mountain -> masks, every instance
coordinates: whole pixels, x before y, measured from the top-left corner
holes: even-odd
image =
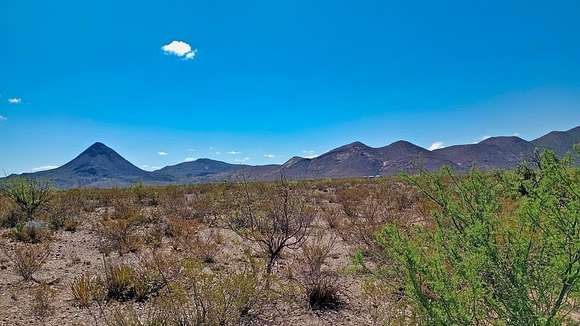
[[[155,177],[148,172],[140,169],[125,159],[113,150],[100,142],[96,142],[71,161],[60,167],[50,170],[42,171],[34,173],[26,173],[22,176],[32,177],[50,180],[55,186],[62,188],[83,187],[87,186],[98,187],[126,186],[137,182],[154,183],[163,183],[168,181],[167,179]]]
[[[461,167],[452,161],[440,156],[436,153],[423,148],[406,141],[401,140],[376,150],[381,154],[382,164],[379,175],[391,175],[403,172],[415,173],[419,169],[425,169],[431,171],[439,169],[444,166],[448,166],[455,170],[462,170]]]
[[[411,172],[416,171],[420,168],[431,170],[437,169],[445,165],[458,168],[453,162],[439,157],[432,152],[406,141],[398,141],[387,146],[378,148],[370,147],[360,142],[355,142],[335,149],[315,158],[309,159],[295,157],[281,166],[280,173],[287,177],[295,179],[314,178],[325,178],[330,177],[339,178],[355,176],[366,176],[391,175],[403,172]]]
[[[247,167],[244,165],[231,164],[224,162],[204,158],[193,161],[180,163],[175,165],[165,167],[161,169],[152,172],[151,174],[159,178],[165,178],[177,183],[187,183],[209,181],[215,181],[226,174]]]
[[[567,131],[553,131],[543,136],[531,141],[531,143],[538,148],[547,149],[551,149],[555,151],[558,155],[563,155],[568,152],[572,152],[574,144],[580,143],[580,125]]]
[[[535,155],[536,151],[544,149],[553,149],[559,156],[572,151],[574,144],[580,143],[580,126],[566,131],[554,131],[534,140],[529,141],[513,136],[490,137],[476,144],[455,145],[431,151],[406,141],[401,140],[383,147],[373,148],[358,141],[339,147],[314,158],[293,157],[282,165],[275,164],[258,166],[228,163],[204,158],[193,161],[176,164],[151,172],[142,170],[126,160],[113,150],[102,143],[95,143],[67,164],[55,169],[22,175],[28,177],[48,179],[60,188],[126,186],[139,182],[157,185],[246,180],[274,180],[284,176],[290,179],[303,179],[359,177],[397,174],[403,172],[413,173],[421,169],[432,171],[447,166],[458,172],[464,172],[473,167],[486,170],[511,168]],[[575,160],[580,165],[580,158]]]
[[[523,161],[532,158],[535,149],[534,145],[518,137],[513,136],[511,137],[492,137],[484,140],[476,144],[458,145],[447,147],[433,151],[433,152],[441,157],[451,161],[464,169],[474,167],[482,169],[499,169],[512,168]]]

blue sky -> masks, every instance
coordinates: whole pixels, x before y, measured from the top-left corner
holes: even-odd
[[[218,1],[58,1],[0,0],[0,173],[15,173],[64,164],[97,140],[103,142],[137,165],[149,169],[201,157],[253,164],[282,163],[293,155],[310,156],[356,140],[379,147],[403,138],[427,148],[438,141],[446,145],[475,142],[486,136],[517,134],[528,140],[552,130],[565,130],[580,124],[580,1],[366,1]],[[173,41],[182,41],[192,48],[176,43],[162,50]]]

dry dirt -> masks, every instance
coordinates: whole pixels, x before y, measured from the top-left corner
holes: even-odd
[[[75,306],[70,289],[71,281],[86,272],[97,272],[103,267],[103,255],[99,250],[99,239],[88,223],[82,223],[78,230],[74,232],[60,231],[53,234],[50,243],[50,252],[47,262],[34,276],[36,281],[24,281],[15,271],[12,261],[8,258],[13,249],[22,244],[5,236],[9,230],[0,230],[0,258],[0,325],[95,325],[94,321],[88,312]],[[359,302],[360,292],[360,281],[352,273],[346,272],[350,264],[351,254],[353,249],[338,238],[325,267],[338,272],[340,285],[344,306],[338,311],[333,311],[316,313],[309,310],[305,303],[292,306],[280,305],[276,313],[260,319],[259,324],[283,325],[365,325],[370,323],[368,316],[362,309]],[[52,313],[44,318],[35,317],[33,312],[34,300],[34,289],[39,282],[49,282],[54,292],[54,296],[50,302]],[[228,240],[216,258],[216,265],[229,265],[240,256],[240,238],[229,230],[219,229],[220,233]],[[288,252],[276,267],[278,273],[282,275],[292,272],[295,267],[294,253]],[[121,257],[112,255],[114,261],[130,261],[136,258],[134,254],[126,254]],[[137,312],[147,308],[135,303],[124,303],[135,305]],[[124,306],[117,303],[113,307]]]

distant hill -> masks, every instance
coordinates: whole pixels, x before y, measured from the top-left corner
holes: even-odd
[[[247,167],[242,165],[231,164],[224,162],[204,158],[193,161],[180,163],[175,165],[165,167],[151,173],[151,175],[161,178],[165,178],[177,183],[186,183],[208,181],[214,181],[220,177],[218,176],[225,176],[229,173]]]
[[[125,159],[113,150],[100,142],[97,142],[88,148],[71,161],[64,165],[54,169],[32,173],[24,173],[23,176],[40,178],[49,180],[57,186],[62,188],[83,187],[101,187],[124,186],[130,185],[137,182],[152,183],[163,183],[168,181],[167,179],[159,178],[146,171],[140,169]]]
[[[530,142],[536,147],[546,149],[550,149],[554,150],[557,154],[562,155],[568,152],[572,151],[573,145],[580,142],[580,126],[574,128],[567,131],[553,131]]]
[[[228,163],[204,158],[165,167],[152,172],[142,170],[126,160],[112,149],[101,143],[95,143],[67,164],[55,169],[33,173],[22,174],[22,176],[48,179],[60,188],[127,186],[137,182],[149,184],[174,184],[212,182],[243,179],[252,180],[274,180],[282,175],[291,179],[337,178],[391,175],[403,172],[413,173],[419,169],[434,170],[447,166],[456,171],[463,172],[473,167],[486,170],[512,168],[523,161],[531,159],[537,150],[550,149],[561,155],[572,151],[574,144],[580,143],[580,126],[566,131],[553,131],[530,142],[515,136],[492,137],[475,144],[455,145],[431,151],[406,141],[398,141],[383,147],[374,148],[357,141],[340,147],[314,158],[293,157],[282,165],[267,165],[257,166]]]
[[[484,140],[476,144],[459,145],[451,146],[433,151],[438,155],[451,161],[463,168],[467,168],[476,167],[482,169],[502,169],[515,167],[516,165],[525,160],[529,160],[534,155],[535,146],[529,142],[517,137],[492,137]]]

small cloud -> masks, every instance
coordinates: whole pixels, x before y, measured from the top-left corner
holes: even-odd
[[[34,172],[49,170],[54,169],[59,167],[57,166],[51,165],[48,165],[44,166],[36,167],[32,169],[30,169]]]
[[[159,151],[158,154],[158,155],[163,156],[165,156],[169,154],[169,153],[163,151]]]
[[[141,168],[148,171],[152,171],[157,170],[162,168],[158,166],[142,165],[141,164]]]
[[[304,150],[301,152],[305,155],[302,155],[306,158],[313,158],[317,157],[316,152],[317,151],[311,150]]]
[[[186,157],[184,160],[184,162],[190,162],[195,160],[194,157]]]
[[[172,55],[176,55],[176,56],[184,58],[185,60],[189,60],[194,59],[197,53],[197,49],[193,49],[188,43],[181,41],[171,41],[170,43],[162,46],[161,48],[165,54]]]
[[[237,155],[242,153],[238,151],[230,151],[225,153],[232,155]]]
[[[2,121],[7,120],[7,118],[3,116],[0,115],[0,121]]]
[[[250,157],[243,157],[245,158],[236,159],[233,161],[238,162],[246,162],[250,160]]]
[[[216,155],[220,155],[223,154],[219,151],[216,151],[215,153]]]
[[[16,105],[21,103],[22,101],[22,99],[20,98],[9,98],[8,101],[9,104],[13,104]]]
[[[266,158],[270,158],[269,159],[276,157],[275,156],[274,154],[264,154],[265,159]]]
[[[437,142],[432,143],[428,149],[431,151],[442,148],[444,147],[444,143],[440,141],[435,141]]]

